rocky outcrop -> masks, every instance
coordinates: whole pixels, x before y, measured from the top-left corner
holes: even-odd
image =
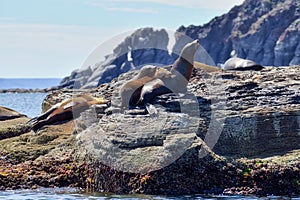
[[[293,67],[267,67],[261,71],[229,72],[215,72],[207,74],[199,70],[196,71],[187,89],[190,93],[180,98],[171,94],[158,97],[154,103],[160,112],[159,116],[153,118],[146,115],[140,116],[145,110],[134,110],[124,115],[112,109],[112,116],[109,115],[101,120],[98,125],[90,130],[103,139],[98,139],[105,143],[107,138],[109,138],[120,145],[131,145],[131,141],[125,141],[127,134],[135,143],[138,139],[132,139],[132,133],[139,133],[138,128],[133,124],[138,124],[144,132],[143,136],[145,137],[137,147],[144,146],[143,141],[158,138],[155,144],[162,143],[166,138],[168,133],[179,134],[187,132],[196,134],[202,139],[217,153],[221,155],[240,157],[248,156],[266,155],[278,152],[285,152],[298,148],[299,141],[298,130],[300,126],[299,115],[299,87],[300,85],[299,66]],[[110,83],[102,86],[106,91],[108,86],[112,92],[112,96],[106,97],[112,100],[112,104],[119,105],[118,89],[126,81],[125,76],[121,76]],[[108,145],[99,143],[99,147]],[[117,130],[122,131],[119,137]],[[122,142],[117,139],[122,137]],[[97,92],[102,91],[99,87]],[[174,111],[176,114],[169,113]],[[115,136],[107,136],[111,134]],[[150,136],[147,136],[148,131]]]
[[[23,117],[25,117],[25,115],[17,112],[18,111],[12,110],[12,109],[0,106],[0,121],[2,121],[12,119]]]
[[[208,23],[201,26],[191,25],[187,27],[183,26],[179,27],[175,36],[176,42],[172,49],[172,54],[170,55],[167,48],[169,41],[168,33],[164,30],[155,30],[152,28],[145,28],[139,29],[129,36],[120,44],[114,49],[112,54],[106,56],[104,61],[91,66],[73,71],[71,75],[63,79],[58,88],[92,88],[108,82],[119,75],[132,69],[137,69],[146,64],[170,65],[178,56],[180,51],[185,44],[195,39],[199,39],[203,48],[198,51],[195,56],[195,60],[211,65],[215,65],[219,63],[223,63],[230,58],[230,54],[232,50],[236,51],[238,57],[252,60],[264,66],[284,66],[300,64],[300,45],[299,41],[300,29],[300,4],[298,0],[246,0],[242,5],[233,7],[228,13],[213,19]]]
[[[59,88],[91,88],[96,87],[100,84],[110,82],[111,80],[119,75],[132,69],[140,69],[143,65],[153,63],[163,65],[171,64],[173,61],[172,57],[169,54],[167,47],[169,40],[168,33],[164,30],[155,30],[152,28],[142,28],[144,29],[139,29],[129,36],[120,44],[114,49],[112,54],[106,56],[105,61],[97,63],[93,66],[90,66],[86,68],[73,71],[71,75],[63,79],[60,84]]]
[[[24,89],[20,88],[10,89],[0,89],[0,93],[46,93],[57,90],[59,88],[56,86],[53,87],[41,89]]]
[[[24,117],[14,118],[10,118],[9,120],[1,121],[0,122],[0,140],[7,139],[5,138],[10,138],[14,137],[19,136],[30,131],[30,126],[29,126],[25,123],[29,120],[27,117],[23,116]]]
[[[186,194],[208,192],[221,193],[224,189],[227,194],[241,193],[264,194],[285,194],[298,191],[298,186],[293,180],[299,178],[299,130],[300,126],[299,115],[299,89],[300,83],[299,66],[293,67],[267,67],[260,71],[229,72],[229,71],[206,73],[200,70],[195,70],[188,86],[188,94],[182,95],[167,94],[156,98],[153,103],[158,111],[158,116],[149,116],[143,107],[127,111],[123,113],[113,105],[118,105],[120,100],[118,94],[120,86],[136,74],[136,72],[128,72],[109,83],[88,91],[111,100],[112,107],[106,110],[106,114],[96,119],[85,117],[86,113],[76,122],[78,127],[85,127],[80,129],[76,142],[81,156],[87,155],[93,158],[92,168],[97,172],[93,174],[94,188],[98,191],[108,191],[116,193],[182,194]]]
[[[267,67],[259,71],[218,71],[207,73],[199,69],[194,71],[186,94],[167,94],[159,96],[152,102],[158,111],[157,115],[148,115],[143,107],[122,111],[117,106],[120,100],[119,93],[120,86],[135,75],[138,71],[130,71],[97,88],[86,90],[64,90],[56,91],[45,99],[46,105],[50,105],[73,94],[88,92],[96,96],[101,96],[111,101],[111,106],[105,110],[92,107],[77,119],[66,123],[46,126],[35,134],[29,133],[0,141],[2,149],[0,163],[0,182],[3,189],[12,188],[77,186],[93,191],[120,193],[169,194],[175,195],[184,194],[214,193],[239,194],[271,194],[276,195],[299,194],[299,177],[300,165],[299,161],[300,99],[299,89],[300,83],[300,66],[292,67]],[[23,173],[24,169],[31,173]]]
[[[238,57],[250,59],[262,65],[273,66],[286,66],[299,64],[299,45],[300,25],[299,21],[300,13],[300,2],[297,0],[246,0],[242,5],[233,7],[227,14],[215,18],[208,23],[202,26],[197,26],[193,25],[186,27],[182,26],[177,31],[194,39],[199,38],[203,46],[208,52],[216,63],[224,63],[230,56],[231,50],[236,50]]]

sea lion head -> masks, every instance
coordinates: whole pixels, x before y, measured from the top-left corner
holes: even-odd
[[[199,39],[197,39],[191,42],[186,44],[181,51],[180,56],[181,57],[188,61],[188,62],[192,63],[194,59],[195,52],[199,49],[200,45]]]
[[[139,79],[146,76],[151,77],[155,75],[153,74],[155,74],[157,70],[157,66],[149,65],[145,65],[145,66],[141,68],[136,78],[137,79]]]
[[[193,41],[189,43],[188,43],[183,47],[180,55],[174,63],[171,69],[171,72],[178,75],[178,73],[181,74],[182,78],[183,78],[182,81],[183,82],[185,83],[182,85],[186,85],[186,81],[187,81],[190,79],[194,65],[193,66],[194,60],[194,56],[197,50],[199,49],[200,45],[199,40],[197,39]],[[178,79],[177,82],[179,81]]]

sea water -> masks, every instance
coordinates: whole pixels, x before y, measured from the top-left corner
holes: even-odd
[[[18,88],[23,89],[41,89],[48,88],[53,86],[57,86],[61,80],[60,78],[0,78],[0,89],[14,89]]]
[[[72,188],[57,188],[53,189],[47,188],[49,189],[26,190],[0,191],[0,200],[44,200],[54,200],[52,199],[59,200],[108,200],[106,199],[113,200],[121,199],[134,200],[144,199],[163,200],[179,200],[183,199],[186,200],[190,199],[205,200],[236,200],[240,199],[245,200],[283,200],[287,199],[298,200],[300,199],[298,198],[278,197],[274,196],[263,197],[245,196],[234,196],[214,195],[206,196],[202,195],[184,196],[178,196],[174,197],[170,196],[162,196],[140,195],[120,195],[97,193],[82,193],[80,190]]]
[[[0,106],[8,107],[28,116],[29,117],[33,117],[39,115],[41,112],[41,105],[44,98],[46,97],[47,93],[0,93]],[[14,89],[18,88],[21,89],[40,89],[52,87],[58,85],[61,79],[59,78],[0,78],[0,89]]]
[[[26,115],[31,118],[40,114],[42,110],[41,111],[41,106],[44,98],[46,97],[47,93],[0,93],[0,106],[2,106],[10,108],[17,111],[18,112]]]

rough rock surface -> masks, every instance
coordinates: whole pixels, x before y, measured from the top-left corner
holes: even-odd
[[[59,90],[45,100],[50,104],[75,93],[90,92],[97,96],[102,96],[110,100],[112,106],[104,111],[90,110],[93,112],[84,112],[79,119],[63,124],[46,126],[34,135],[30,132],[17,137],[1,140],[0,181],[2,189],[11,188],[70,186],[78,186],[94,191],[121,193],[172,194],[224,193],[229,194],[265,194],[284,195],[299,194],[300,164],[299,132],[300,128],[300,96],[299,92],[300,80],[300,66],[292,67],[267,67],[261,71],[221,71],[206,73],[200,70],[195,70],[188,86],[188,94],[168,94],[157,97],[152,104],[158,109],[158,115],[151,116],[146,113],[144,108],[138,108],[123,112],[115,106],[119,103],[118,91],[121,85],[135,75],[136,71],[125,73],[110,82],[89,90]],[[24,170],[32,172],[23,174]],[[94,111],[97,115],[93,116]]]
[[[0,140],[7,138],[9,138],[21,135],[28,132],[30,129],[30,127],[25,123],[29,120],[28,118],[23,116],[24,117],[12,118],[9,120],[0,121]]]
[[[300,2],[297,0],[245,0],[242,5],[233,7],[227,14],[215,18],[208,23],[202,26],[191,25],[187,27],[181,26],[177,31],[182,33],[194,39],[199,38],[203,46],[208,52],[216,63],[224,63],[230,56],[231,50],[236,50],[238,57],[250,59],[262,65],[273,66],[286,66],[299,64],[299,53],[300,45],[299,41],[300,29]]]
[[[224,124],[223,129],[216,145],[213,150],[220,155],[228,155],[238,157],[258,156],[262,157],[278,153],[287,152],[291,150],[299,148],[299,131],[300,123],[299,119],[300,87],[300,76],[297,71],[299,71],[299,65],[292,67],[267,67],[261,71],[250,71],[242,73],[238,72],[232,73],[214,74],[205,81],[205,85],[221,85],[223,89],[224,95],[223,99],[218,96],[214,97],[216,90],[210,90],[212,94],[207,99],[217,101],[210,107],[221,113],[224,118]]]
[[[12,109],[0,106],[0,121],[2,121],[12,119],[23,117],[25,117],[25,115],[17,112],[18,111],[12,110]]]
[[[185,127],[185,122],[189,122],[188,128],[193,131],[204,140],[213,139],[213,138],[205,137],[207,133],[216,132],[220,130],[216,145],[213,150],[221,155],[227,155],[240,157],[247,156],[252,156],[287,151],[298,148],[299,140],[299,109],[300,95],[299,91],[300,83],[299,66],[292,67],[267,67],[261,71],[229,72],[214,72],[207,74],[199,70],[195,72],[188,86],[189,93],[182,97],[171,95],[163,95],[156,99],[157,109],[162,112],[155,118],[147,118],[148,122],[139,119],[139,114],[143,114],[144,110],[133,110],[128,113],[132,115],[115,114],[119,111],[112,110],[114,120],[111,120],[111,126],[115,127],[114,123],[124,124],[122,121],[127,121],[126,116],[130,118],[133,124],[137,124],[148,123],[148,126],[141,129],[145,130],[149,129],[149,133],[154,133],[156,129],[161,129],[158,125],[167,121],[171,121],[180,127],[175,126],[170,129],[174,130]],[[120,101],[118,91],[119,87],[128,80],[128,76],[131,72],[116,79],[109,84],[105,84],[97,88],[98,92],[102,90],[101,95],[106,95],[105,90],[113,91],[107,98],[112,99],[112,105],[119,105]],[[105,126],[110,126],[109,120],[104,122],[99,122],[98,128]],[[130,127],[124,127],[119,124],[121,131],[127,129],[129,134],[131,131]],[[185,112],[172,117],[169,113],[170,112]],[[105,134],[109,134],[109,130],[105,130]],[[162,128],[163,133],[168,132]],[[190,115],[187,118],[185,114]],[[102,120],[106,120],[105,116]]]
[[[102,117],[100,121],[79,134],[78,143],[86,152],[98,161],[95,167],[99,171],[95,176],[97,190],[109,191],[119,193],[138,192],[156,194],[178,194],[204,192],[219,192],[226,188],[231,188],[225,193],[272,193],[281,194],[300,191],[297,185],[287,180],[299,177],[299,130],[300,126],[299,115],[299,89],[300,83],[299,66],[292,67],[267,67],[261,71],[227,72],[215,72],[207,74],[199,70],[195,71],[188,87],[189,94],[176,96],[172,94],[159,96],[154,103],[158,110],[158,116],[148,116],[143,109],[135,109],[121,113],[116,109],[107,110],[109,114]],[[97,88],[97,93],[112,99],[112,105],[119,103],[118,90],[122,84],[136,73],[131,72],[121,76],[110,83],[102,85]],[[139,187],[135,188],[132,181],[132,176],[142,180]],[[267,176],[278,183],[270,185],[263,181]],[[115,179],[106,178],[106,173],[115,175]],[[236,159],[233,163],[224,158]],[[255,160],[240,159],[245,157]],[[213,181],[206,181],[209,176]],[[118,180],[123,175],[124,179]],[[212,152],[208,147],[212,147]],[[105,172],[101,171],[105,167]]]
[[[120,44],[114,49],[112,54],[106,56],[106,60],[98,63],[93,66],[90,66],[84,69],[80,69],[73,71],[71,75],[67,77],[62,80],[59,87],[64,88],[92,88],[104,83],[110,82],[111,80],[119,75],[132,69],[137,69],[141,68],[144,64],[154,63],[164,65],[172,63],[173,60],[169,54],[167,46],[169,41],[168,33],[163,29],[159,30],[155,30],[152,28],[143,28],[136,31],[130,36],[129,36]]]
[[[230,58],[230,54],[232,50],[236,50],[238,57],[252,60],[262,65],[269,66],[287,66],[300,64],[300,2],[297,0],[245,0],[242,5],[233,7],[228,13],[213,19],[208,23],[201,26],[191,25],[187,27],[183,26],[179,27],[175,36],[175,44],[172,49],[172,54],[170,55],[167,48],[169,40],[168,34],[164,29],[160,30],[155,30],[152,28],[145,28],[139,29],[126,39],[114,49],[112,54],[106,56],[104,61],[83,69],[74,70],[71,75],[63,79],[58,88],[92,88],[108,82],[119,75],[132,69],[139,69],[142,65],[153,63],[163,65],[170,65],[177,58],[181,49],[187,42],[191,42],[194,39],[199,39],[203,49],[200,49],[195,56],[196,60],[211,65],[223,63]]]

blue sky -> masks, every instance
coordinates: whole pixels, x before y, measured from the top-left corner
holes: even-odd
[[[91,52],[99,45],[106,41],[113,40],[118,35],[126,35],[124,32],[132,31],[138,28],[145,27],[165,28],[174,31],[181,25],[187,26],[191,24],[198,25],[202,25],[210,20],[214,17],[225,13],[235,5],[241,4],[244,0],[184,0],[186,1],[175,0],[67,0],[0,0],[0,78],[25,77],[56,77],[61,78],[70,74],[72,70],[80,67]],[[106,49],[108,55],[115,46],[111,46]],[[102,58],[105,55],[98,55]]]

